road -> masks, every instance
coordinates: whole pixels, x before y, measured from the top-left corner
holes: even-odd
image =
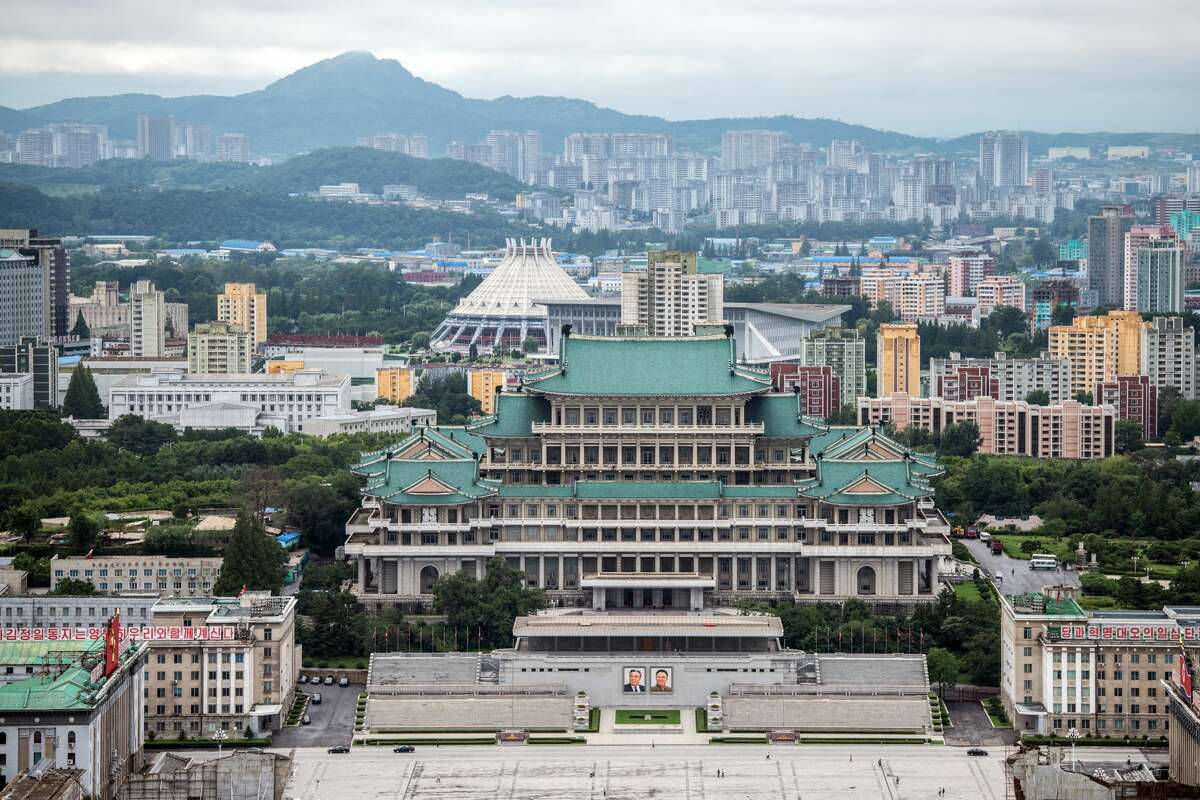
[[[652,797],[658,800],[892,800],[940,797],[977,800],[1004,799],[1003,749],[992,749],[988,757],[970,757],[960,748],[925,746],[696,745],[692,746],[578,746],[528,745],[524,746],[420,747],[415,754],[393,754],[390,748],[355,748],[350,754],[336,755],[313,749],[298,750],[285,797],[306,800],[403,800],[426,798],[442,800],[641,800]]]
[[[999,583],[999,589],[1005,594],[1017,594],[1040,591],[1044,586],[1053,584],[1079,586],[1079,572],[1075,570],[1031,570],[1028,565],[1028,561],[1011,558],[1005,554],[993,555],[990,550],[990,544],[976,539],[960,539],[984,569],[988,575],[999,575],[1002,579]]]
[[[363,684],[351,684],[346,687],[305,684],[299,687],[311,695],[318,692],[323,696],[321,705],[309,703],[308,711],[313,723],[294,727],[285,727],[275,733],[272,745],[277,748],[304,747],[326,747],[350,742],[353,730],[357,697],[365,688]]]

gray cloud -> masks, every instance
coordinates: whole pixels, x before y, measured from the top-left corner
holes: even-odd
[[[452,0],[436,3],[293,0],[208,0],[200,6],[127,0],[42,0],[10,6],[0,41],[0,104],[24,107],[70,96],[137,91],[169,95],[247,92],[314,61],[354,48],[397,59],[417,75],[470,96],[551,94],[580,97],[625,111],[681,118],[791,114],[829,117],[922,134],[949,135],[996,126],[1059,130],[1200,130],[1200,106],[1193,101],[1200,62],[1192,48],[1171,44],[1171,37],[1130,35],[1145,19],[1168,20],[1177,31],[1195,31],[1200,23],[1200,5],[1192,0],[1146,0],[1134,10],[1123,0],[975,0],[971,2],[868,0],[748,0],[735,4],[713,0],[591,0]]]

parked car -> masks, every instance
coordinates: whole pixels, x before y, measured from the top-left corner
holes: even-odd
[[[981,748],[971,748],[967,750],[967,755],[972,756],[988,756],[988,752]]]
[[[297,681],[298,684],[306,684],[308,681],[308,676],[302,673],[298,676]]]
[[[350,752],[350,748],[344,745],[340,745],[329,748],[327,752],[333,754],[342,754]]]
[[[329,675],[324,677],[324,684],[330,686],[334,685],[334,679],[332,675]]]
[[[320,692],[318,692],[313,694],[311,699],[311,703],[315,705],[321,704],[322,700],[322,696]]]
[[[310,715],[306,714],[302,717],[301,721],[303,725],[307,725],[311,724],[311,719]]]
[[[349,679],[345,676],[341,676],[338,680],[338,685],[341,687],[347,687],[349,684]]]
[[[415,747],[411,745],[401,745],[393,749],[393,753],[410,753],[415,752]]]

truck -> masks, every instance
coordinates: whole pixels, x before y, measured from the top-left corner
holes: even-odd
[[[965,538],[974,539],[979,537],[979,528],[975,525],[970,525],[965,527]]]
[[[990,545],[990,549],[993,554],[998,555],[1002,554],[1004,551],[1002,542],[998,539],[992,538]]]

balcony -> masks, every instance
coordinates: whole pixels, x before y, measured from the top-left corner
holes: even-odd
[[[763,423],[745,423],[738,425],[703,425],[657,424],[644,426],[619,424],[613,425],[593,424],[568,425],[550,422],[534,422],[531,427],[534,434],[565,434],[602,436],[675,435],[679,436],[720,435],[760,435],[764,433],[765,428]]]

